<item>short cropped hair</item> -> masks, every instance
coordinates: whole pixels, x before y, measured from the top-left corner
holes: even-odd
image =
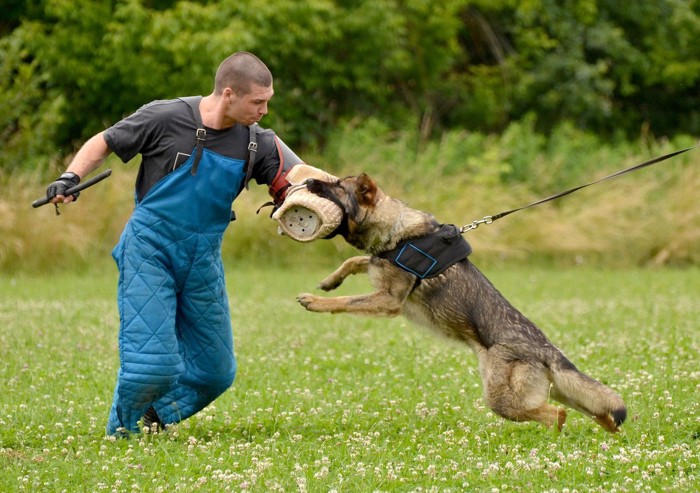
[[[214,92],[221,95],[226,87],[230,87],[237,95],[241,96],[249,93],[254,85],[265,87],[271,87],[273,81],[271,72],[265,64],[256,56],[248,52],[236,52],[224,60],[219,66],[216,72]]]

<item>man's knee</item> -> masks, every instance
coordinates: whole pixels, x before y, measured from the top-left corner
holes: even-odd
[[[230,368],[230,370],[223,373],[208,375],[202,379],[202,383],[201,388],[203,392],[210,396],[211,400],[213,400],[232,386],[236,375],[236,364],[234,360]]]

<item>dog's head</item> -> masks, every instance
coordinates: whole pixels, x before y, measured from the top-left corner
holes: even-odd
[[[329,182],[311,179],[306,182],[309,191],[319,196],[332,201],[338,205],[343,212],[343,219],[341,224],[335,232],[329,236],[341,235],[346,241],[360,250],[371,251],[376,247],[386,229],[382,224],[391,224],[390,212],[383,205],[387,203],[387,196],[367,174],[363,174]]]

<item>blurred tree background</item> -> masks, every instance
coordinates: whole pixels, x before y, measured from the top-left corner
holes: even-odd
[[[20,169],[56,172],[84,140],[151,100],[190,94],[209,94],[216,65],[234,50],[253,51],[269,65],[275,77],[276,95],[265,123],[296,149],[323,149],[333,129],[372,120],[386,132],[410,128],[419,132],[419,146],[457,129],[486,134],[503,132],[515,122],[524,122],[545,139],[565,123],[608,140],[668,137],[682,133],[698,136],[700,128],[700,2],[692,0],[350,0],[268,0],[264,2],[141,0],[4,0],[0,23],[0,162],[4,174]]]
[[[257,54],[269,65],[275,78],[275,95],[262,125],[275,130],[305,161],[342,176],[367,171],[390,193],[449,222],[461,223],[524,204],[677,148],[693,146],[700,134],[700,0],[267,0],[253,3],[228,0],[4,0],[0,12],[0,185],[5,192],[0,199],[0,271],[29,270],[45,272],[69,265],[94,266],[107,259],[130,212],[135,165],[122,169],[112,156],[106,165],[116,168],[112,178],[56,219],[49,207],[34,211],[27,205],[41,194],[85,140],[152,100],[211,93],[217,64],[234,51],[245,50]],[[697,203],[700,157],[697,150],[647,170],[530,211],[500,227],[485,228],[469,235],[481,262],[514,260],[611,265],[700,265],[700,208]],[[311,247],[275,237],[276,223],[254,214],[267,195],[263,187],[256,187],[234,204],[239,218],[232,229],[237,241],[225,242],[225,258],[263,260],[297,266],[300,258],[337,262],[339,242],[315,242]]]

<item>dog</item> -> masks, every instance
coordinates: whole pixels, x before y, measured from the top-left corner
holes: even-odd
[[[446,228],[428,213],[408,207],[405,203],[386,195],[369,176],[362,174],[332,182],[309,180],[306,187],[313,193],[333,201],[343,209],[344,219],[337,232],[350,244],[370,255],[351,257],[319,284],[319,288],[327,292],[335,289],[350,275],[367,273],[376,292],[354,296],[325,297],[307,293],[298,295],[297,301],[308,311],[394,317],[402,314],[412,321],[469,346],[476,355],[486,404],[497,415],[516,422],[533,421],[561,430],[567,418],[566,408],[549,404],[549,398],[591,417],[608,432],[618,432],[627,415],[626,407],[620,395],[607,386],[579,371],[536,325],[519,312],[467,258],[470,250],[457,227]],[[434,276],[426,275],[426,263],[433,267],[440,256],[419,242],[436,237],[432,243],[440,245],[447,240],[462,247],[456,249],[458,260],[441,267],[444,271]],[[405,253],[414,250],[413,260]]]

